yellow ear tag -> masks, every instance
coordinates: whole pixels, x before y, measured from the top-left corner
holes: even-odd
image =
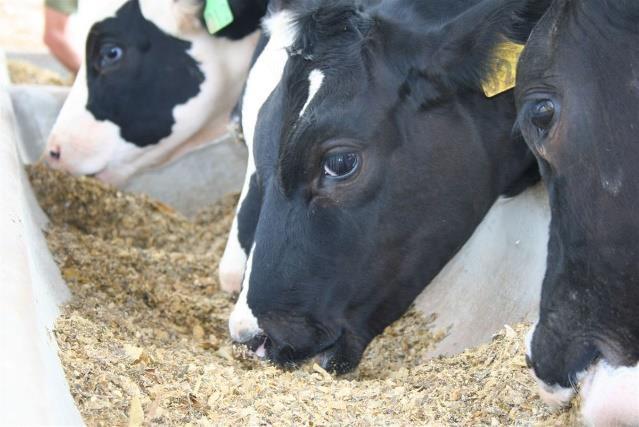
[[[524,45],[515,43],[508,41],[504,41],[496,47],[490,66],[492,73],[482,82],[482,87],[486,97],[490,98],[495,96],[515,87],[516,80],[517,64],[520,56],[524,48]]]

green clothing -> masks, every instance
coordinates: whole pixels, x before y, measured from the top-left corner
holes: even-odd
[[[78,0],[45,0],[45,5],[49,8],[57,11],[67,15],[70,15],[77,11],[78,4]]]

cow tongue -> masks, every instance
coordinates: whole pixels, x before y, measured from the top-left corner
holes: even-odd
[[[266,344],[268,339],[265,335],[261,335],[254,338],[251,342],[247,343],[247,345],[253,354],[259,358],[262,359],[266,357]]]
[[[254,353],[258,358],[262,359],[266,357],[266,350],[265,346],[266,342],[266,340],[265,338],[261,345],[254,351]]]

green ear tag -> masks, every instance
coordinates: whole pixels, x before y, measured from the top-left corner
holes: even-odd
[[[228,0],[206,0],[206,3],[204,11],[204,19],[208,30],[211,34],[215,34],[228,26],[234,21],[234,17],[228,2]]]

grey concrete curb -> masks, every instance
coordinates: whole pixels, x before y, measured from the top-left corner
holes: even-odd
[[[0,312],[0,346],[2,350],[0,361],[0,425],[82,425],[83,422],[70,393],[58,355],[58,350],[53,331],[54,322],[59,313],[58,306],[69,297],[69,292],[48,249],[42,232],[47,220],[35,200],[18,155],[18,136],[13,108],[8,91],[4,55],[0,50],[0,195]]]

